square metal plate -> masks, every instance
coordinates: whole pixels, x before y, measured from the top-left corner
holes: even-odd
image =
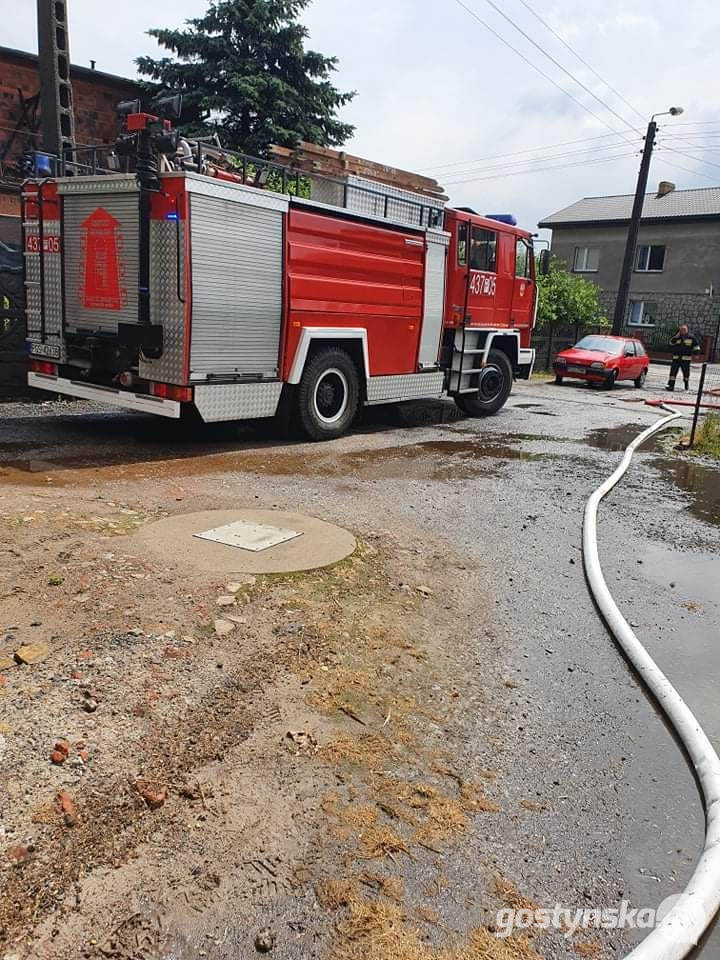
[[[302,536],[302,532],[266,525],[240,521],[233,523],[201,533],[194,534],[194,537],[211,541],[237,548],[254,552],[259,552],[289,541]]]

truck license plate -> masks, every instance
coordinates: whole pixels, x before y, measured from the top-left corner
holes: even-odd
[[[29,342],[29,351],[32,356],[40,356],[59,360],[61,355],[60,345],[44,343],[46,344]]]

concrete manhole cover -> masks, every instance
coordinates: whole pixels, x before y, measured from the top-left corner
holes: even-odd
[[[354,536],[344,529],[313,517],[280,511],[236,510],[232,511],[207,511],[168,517],[142,528],[134,537],[147,552],[166,560],[171,557],[190,564],[200,571],[221,576],[233,573],[280,573],[315,569],[335,564],[355,551],[356,543]]]
[[[284,529],[264,524],[239,521],[211,530],[194,534],[196,538],[212,541],[240,549],[259,552],[304,535],[300,531]]]

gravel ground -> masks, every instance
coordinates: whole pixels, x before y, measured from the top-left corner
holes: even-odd
[[[353,590],[367,603],[367,618],[380,609],[423,654],[405,653],[396,683],[427,710],[415,712],[401,765],[406,784],[426,782],[434,754],[470,783],[486,780],[488,811],[460,810],[471,821],[460,842],[430,841],[408,859],[398,852],[382,859],[382,870],[400,871],[419,928],[422,958],[480,926],[491,926],[499,906],[613,907],[626,898],[636,907],[652,907],[684,886],[703,842],[703,808],[683,756],[599,622],[584,581],[580,551],[582,510],[589,494],[612,469],[624,444],[657,418],[632,387],[603,391],[536,380],[518,385],[506,409],[487,422],[461,418],[450,403],[425,403],[373,410],[352,435],[322,447],[264,439],[262,427],[219,427],[188,436],[185,428],[77,403],[5,404],[0,425],[0,512],[26,539],[11,546],[6,570],[32,548],[21,526],[26,510],[73,513],[80,565],[100,558],[107,523],[116,524],[124,566],[117,576],[119,594],[135,572],[144,589],[130,600],[107,599],[108,643],[117,645],[131,619],[148,644],[129,656],[157,665],[178,641],[198,603],[210,609],[220,584],[193,584],[178,558],[169,558],[158,610],[142,559],[133,553],[132,526],[171,513],[248,505],[306,512],[348,527],[378,552],[382,568],[367,567],[372,590],[352,580],[335,595],[348,639],[366,614],[349,608]],[[639,453],[631,473],[601,509],[600,541],[606,577],[620,605],[717,743],[720,739],[717,574],[720,533],[720,469],[673,451],[670,437]],[[332,944],[334,915],[318,907],[316,878],[336,879],[362,829],[333,805],[378,803],[378,769],[365,760],[354,769],[299,775],[296,798],[285,797],[271,833],[286,831],[299,795],[307,833],[301,854],[311,866],[311,883],[281,884],[272,897],[259,893],[247,911],[234,909],[232,887],[210,909],[204,900],[174,946],[174,956],[245,956],[259,927],[270,924],[277,956],[355,956]],[[533,942],[544,958],[619,956],[632,934],[546,934]],[[249,602],[254,642],[267,658],[294,598],[276,585]],[[257,735],[251,780],[264,802],[289,771],[269,753],[276,741]],[[96,638],[99,623],[51,604],[40,618],[53,635]],[[195,708],[212,689],[212,677],[179,657],[173,684]],[[359,669],[381,678],[397,661],[386,651],[358,665],[359,649],[340,642],[330,669]],[[65,903],[25,936],[30,949],[42,940],[48,957],[70,956],[47,931],[71,910]],[[284,676],[263,700],[261,715],[276,703],[303,704],[294,679]],[[33,598],[15,596],[10,583],[2,599],[7,617],[31,615]],[[105,874],[94,861],[84,873],[89,904]],[[89,957],[87,917],[70,928]],[[30,764],[36,782],[61,787],[34,758]],[[315,716],[317,744],[329,744],[336,733]],[[223,827],[206,828],[209,849],[222,849]],[[696,956],[715,958],[720,951],[717,933]],[[654,394],[667,371],[654,369],[645,395]],[[324,593],[310,596],[322,632]],[[66,664],[53,662],[39,678],[49,684]],[[189,597],[182,613],[169,601],[180,595]],[[358,956],[377,957],[361,938]],[[160,726],[175,744],[182,734]],[[285,844],[283,857],[301,857]],[[11,889],[17,873],[5,871]]]

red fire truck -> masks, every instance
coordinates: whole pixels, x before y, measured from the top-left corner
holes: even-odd
[[[128,116],[118,151],[125,157],[99,172],[76,162],[58,176],[33,177],[23,184],[23,210],[30,386],[58,394],[91,399],[175,419],[188,411],[210,422],[273,417],[281,409],[293,412],[306,436],[316,441],[337,437],[349,428],[362,405],[451,396],[468,416],[492,415],[504,405],[515,377],[529,378],[535,358],[530,343],[537,303],[532,237],[507,217],[484,217],[466,209],[450,209],[440,200],[359,177],[329,178],[292,172],[171,136],[168,122],[138,111]]]

